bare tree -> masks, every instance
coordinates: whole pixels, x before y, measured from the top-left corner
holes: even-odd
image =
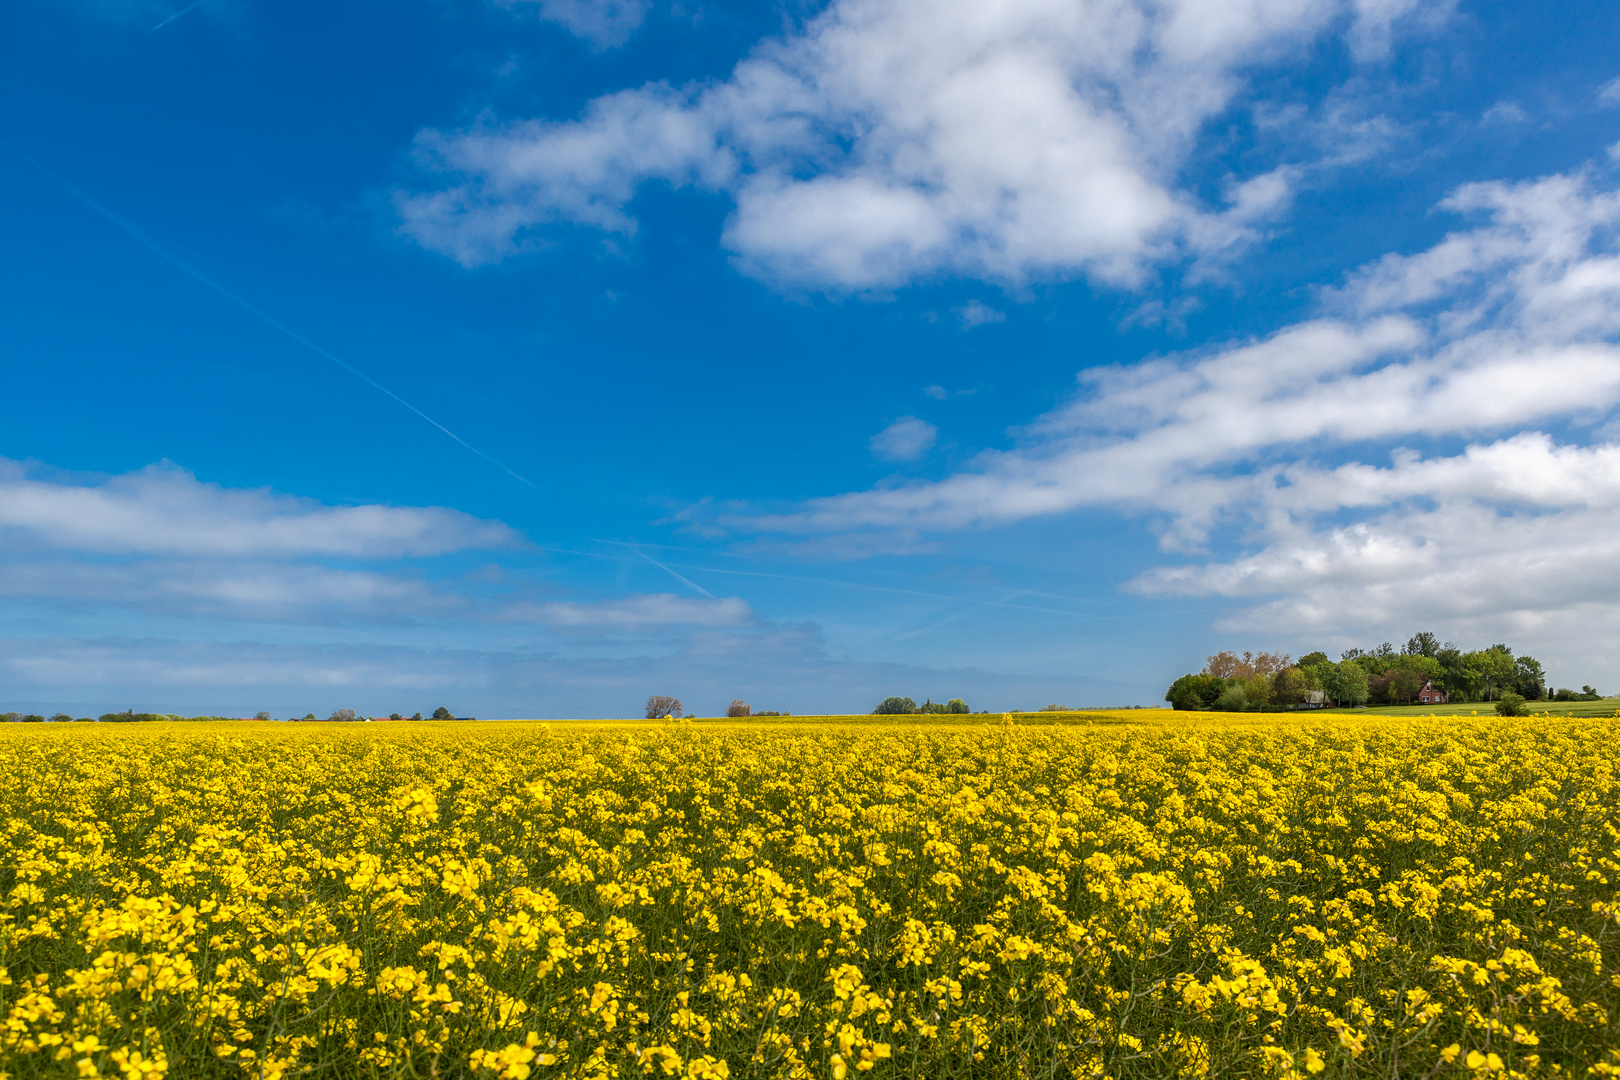
[[[339,722],[353,722],[357,720],[357,715],[354,710],[348,709],[336,709],[328,720]]]
[[[1256,654],[1246,651],[1241,658],[1229,651],[1224,650],[1208,658],[1203,673],[1223,678],[1250,679],[1257,675],[1272,675],[1291,666],[1291,656],[1284,652],[1263,652]]]
[[[646,716],[649,720],[667,717],[680,717],[684,715],[682,703],[677,698],[666,695],[652,695],[648,699],[646,707]]]
[[[752,711],[751,707],[747,702],[740,699],[737,699],[732,701],[727,710],[727,717],[747,717],[752,715]]]

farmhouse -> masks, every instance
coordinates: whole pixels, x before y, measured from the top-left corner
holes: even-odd
[[[1443,704],[1447,702],[1447,694],[1433,687],[1432,680],[1426,679],[1417,696],[1417,701],[1422,704]]]

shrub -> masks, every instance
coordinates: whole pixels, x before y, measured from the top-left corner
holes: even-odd
[[[1052,703],[1042,707],[1039,711],[1052,712],[1064,712],[1073,711],[1067,704]]]
[[[752,708],[747,702],[740,699],[734,699],[727,708],[726,716],[731,717],[747,717],[752,715]]]
[[[1508,717],[1525,715],[1525,698],[1514,692],[1508,691],[1501,694],[1496,704],[1496,711],[1498,715]]]
[[[1234,685],[1224,690],[1211,706],[1214,710],[1223,711],[1244,711],[1249,707],[1249,701],[1242,685]]]
[[[892,715],[911,714],[917,712],[917,706],[913,699],[906,697],[892,696],[883,700],[873,711],[874,715]]]
[[[72,722],[73,718],[68,714],[59,712],[47,718],[49,722]]]

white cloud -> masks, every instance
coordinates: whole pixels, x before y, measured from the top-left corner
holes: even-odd
[[[128,609],[171,618],[354,626],[384,623],[496,623],[534,625],[577,636],[581,632],[658,634],[674,627],[737,627],[754,622],[753,611],[738,597],[713,599],[657,594],[632,594],[592,600],[556,600],[479,589],[476,583],[454,577],[428,580],[418,574],[262,561],[141,559],[127,562],[81,561],[49,556],[41,558],[12,558],[0,563],[0,599],[71,610]]]
[[[1616,77],[1600,87],[1597,93],[1597,98],[1600,103],[1611,106],[1620,106],[1620,77]]]
[[[1005,313],[989,306],[978,300],[974,300],[954,310],[965,329],[972,329],[978,326],[1006,321]]]
[[[502,7],[537,6],[541,18],[557,23],[576,35],[602,48],[623,44],[643,22],[650,6],[645,0],[502,0]]]
[[[1254,239],[1256,224],[1287,205],[1300,173],[1291,165],[1229,185],[1227,206],[1206,206],[1178,186],[1177,176],[1207,123],[1245,93],[1245,71],[1296,59],[1348,14],[1354,48],[1369,58],[1386,49],[1390,26],[1414,6],[1407,0],[1014,0],[994,5],[916,0],[835,0],[801,30],[760,44],[723,82],[675,88],[656,83],[595,99],[576,121],[487,122],[461,133],[424,132],[417,141],[420,162],[446,177],[442,189],[397,197],[406,234],[469,265],[506,257],[547,226],[566,223],[622,232],[635,229],[629,204],[641,185],[653,181],[728,192],[736,202],[723,239],[748,271],[774,280],[835,289],[881,289],[943,272],[1011,282],[1084,273],[1108,282],[1132,283],[1158,259],[1226,251]]]
[[[20,463],[0,459],[0,549],[45,546],[53,549],[104,553],[247,558],[258,557],[342,556],[364,558],[396,558],[516,545],[521,539],[508,526],[448,509],[369,505],[335,507],[262,489],[231,489],[198,481],[192,474],[168,464],[157,465],[95,483],[41,479]]]
[[[49,478],[21,464],[0,460],[0,600],[61,611],[132,610],[177,619],[329,624],[450,622],[528,624],[568,633],[660,634],[673,627],[738,627],[753,622],[753,613],[743,600],[634,594],[588,599],[536,595],[535,587],[505,574],[435,575],[397,561],[491,548],[522,548],[522,538],[506,525],[446,509],[375,506],[334,507],[261,489],[232,489],[200,482],[189,473],[165,463],[97,483]],[[383,566],[341,565],[358,560]]]
[[[1561,175],[1519,184],[1475,184],[1458,190],[1443,206],[1485,219],[1416,255],[1391,255],[1350,275],[1343,287],[1323,293],[1323,316],[1258,340],[1173,358],[1082,371],[1078,398],[1025,428],[1016,449],[983,453],[971,469],[941,481],[875,489],[812,501],[792,513],[721,519],[741,531],[800,535],[892,534],[910,541],[923,531],[1008,522],[1090,506],[1150,515],[1162,523],[1164,548],[1192,552],[1233,531],[1248,553],[1149,572],[1133,584],[1142,592],[1279,598],[1236,620],[1246,626],[1326,626],[1352,619],[1374,622],[1432,613],[1460,620],[1498,615],[1529,619],[1617,593],[1619,580],[1620,444],[1563,442],[1547,432],[1605,421],[1620,403],[1620,191],[1599,188],[1585,175]],[[1463,448],[1424,455],[1403,445],[1458,443]]]
[[[938,384],[934,384],[924,388],[923,392],[924,396],[937,400],[943,401],[948,397],[948,393],[944,387]]]
[[[711,599],[659,594],[645,594],[584,603],[555,601],[514,604],[502,610],[497,617],[502,621],[534,622],[560,628],[617,631],[645,631],[671,626],[734,627],[747,625],[755,620],[748,604],[738,598]]]
[[[937,437],[937,427],[914,416],[907,416],[899,419],[871,438],[870,445],[873,453],[882,458],[893,461],[908,461],[918,458],[934,445]]]
[[[1453,0],[1441,0],[1427,3],[1422,0],[1353,0],[1354,21],[1348,37],[1353,53],[1364,61],[1383,59],[1390,52],[1395,24],[1416,14],[1434,22],[1445,19],[1454,5]]]
[[[280,563],[251,560],[201,560],[139,559],[128,561],[80,560],[50,554],[42,557],[11,557],[0,563],[0,598],[69,609],[125,608],[171,617],[315,623],[377,621],[473,616],[468,599],[412,575],[320,566],[304,562]]]
[[[1502,101],[1496,103],[1486,110],[1482,116],[1482,123],[1486,125],[1502,124],[1506,125],[1521,124],[1530,118],[1527,112],[1517,103],[1510,101]]]

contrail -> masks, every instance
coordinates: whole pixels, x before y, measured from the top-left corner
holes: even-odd
[[[0,138],[0,143],[59,186],[163,259],[304,347],[367,383],[436,428],[462,446],[538,492],[537,486],[495,458],[474,446],[370,376],[314,342],[177,256],[138,228],[57,175],[41,163],[7,140]]]
[[[195,1],[174,14],[170,16],[151,28],[151,32],[158,30],[179,18],[190,11],[201,5],[206,0],[193,0]]]
[[[620,541],[614,541],[630,549],[647,561],[665,571],[686,585],[708,598],[715,599],[714,595],[710,592],[668,566],[653,559],[637,547],[631,544]]]

